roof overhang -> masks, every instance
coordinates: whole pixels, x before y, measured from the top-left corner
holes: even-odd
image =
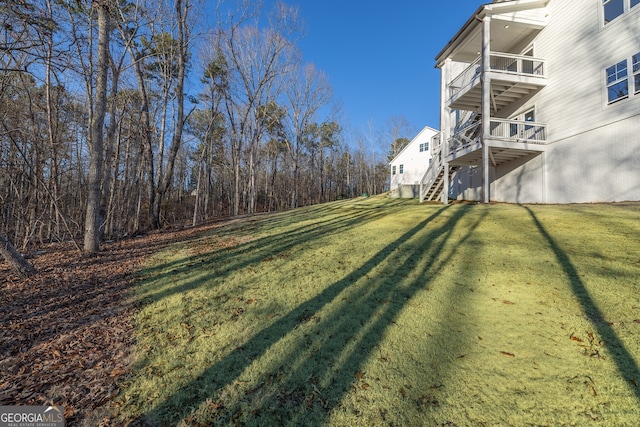
[[[435,58],[437,68],[441,67],[446,59],[458,52],[470,52],[463,56],[468,61],[470,55],[477,57],[481,39],[483,19],[488,16],[499,18],[510,22],[510,34],[502,34],[506,29],[504,25],[492,27],[492,50],[503,51],[509,50],[506,44],[527,36],[527,31],[544,28],[547,22],[536,20],[528,19],[518,15],[519,12],[543,8],[548,4],[549,0],[515,0],[488,4],[480,6]],[[501,40],[505,46],[497,45]]]

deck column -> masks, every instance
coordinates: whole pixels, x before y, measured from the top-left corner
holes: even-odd
[[[481,108],[483,156],[482,166],[483,170],[483,195],[484,203],[489,203],[490,199],[489,164],[489,148],[487,144],[490,133],[491,100],[490,97],[491,86],[490,75],[490,52],[491,20],[490,16],[483,17],[482,36],[481,64],[482,70],[482,101]]]
[[[447,161],[447,157],[449,153],[449,141],[451,130],[451,110],[448,105],[449,97],[448,84],[451,80],[451,59],[447,57],[441,69],[440,100],[441,107],[440,128],[440,157],[443,164],[444,175],[442,203],[448,205],[449,183],[449,166]]]

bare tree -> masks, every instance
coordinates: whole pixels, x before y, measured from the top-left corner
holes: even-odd
[[[214,59],[221,57],[225,60],[217,62],[224,66],[224,95],[222,104],[227,124],[230,143],[234,186],[233,191],[233,214],[238,215],[240,211],[242,175],[241,171],[243,164],[248,168],[247,197],[245,205],[249,212],[253,212],[256,206],[257,172],[259,145],[266,131],[265,125],[259,116],[261,108],[277,98],[290,67],[294,43],[291,38],[295,36],[299,28],[297,9],[279,5],[270,20],[270,26],[266,28],[259,28],[259,15],[249,2],[243,2],[231,18],[231,22],[226,27],[220,22],[221,27],[212,43],[216,47]]]
[[[292,74],[296,76],[289,83],[285,91],[287,103],[287,116],[285,122],[286,142],[291,163],[291,207],[297,207],[299,203],[298,197],[300,177],[301,155],[306,143],[315,137],[313,125],[320,109],[328,103],[332,93],[330,86],[322,73],[318,72],[313,64],[307,64],[300,69],[299,74]]]
[[[97,11],[98,35],[98,55],[96,73],[96,82],[94,114],[91,123],[89,145],[90,152],[87,207],[85,221],[84,246],[83,250],[86,255],[91,255],[98,252],[100,239],[100,211],[103,164],[103,157],[104,127],[107,104],[107,89],[109,64],[110,14],[108,0],[93,3]]]

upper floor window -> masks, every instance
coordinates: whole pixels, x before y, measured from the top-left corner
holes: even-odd
[[[638,53],[632,56],[632,67],[634,79],[634,90],[636,94],[640,93],[640,53]],[[637,1],[640,2],[640,0]]]
[[[399,174],[403,174],[403,164],[400,164],[399,167]]]
[[[616,18],[624,13],[624,0],[603,0],[604,14],[604,23],[606,24],[612,21]]]
[[[607,100],[609,104],[628,97],[629,92],[628,87],[628,80],[627,61],[626,59],[606,69],[607,89]]]
[[[640,4],[640,0],[602,0],[604,21],[605,25],[611,22],[623,14],[636,5]]]
[[[396,167],[394,164],[392,167],[392,175],[396,175]]]
[[[420,152],[424,152],[429,150],[429,143],[427,142],[420,144],[419,149]]]

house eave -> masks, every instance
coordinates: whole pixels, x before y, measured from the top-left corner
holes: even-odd
[[[451,56],[451,53],[457,49],[470,35],[479,30],[482,21],[486,16],[490,16],[539,8],[546,6],[549,0],[515,0],[498,3],[493,3],[485,4],[479,7],[454,36],[436,56],[435,59],[436,63],[435,68],[441,68],[446,58]]]

